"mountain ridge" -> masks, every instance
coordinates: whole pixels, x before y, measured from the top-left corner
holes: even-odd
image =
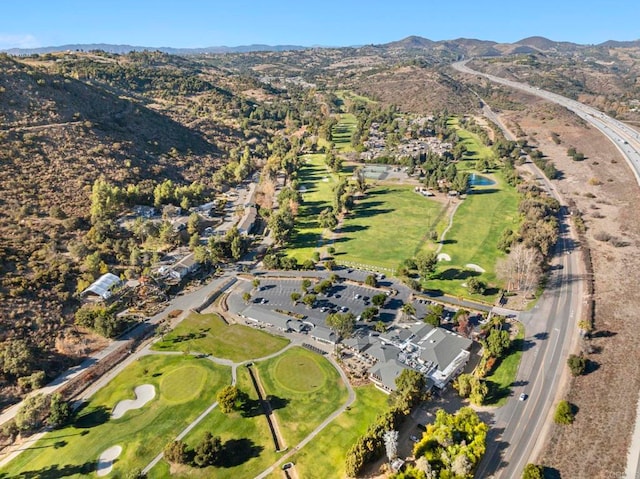
[[[4,49],[0,51],[12,55],[20,55],[43,54],[68,51],[82,51],[101,50],[109,53],[122,54],[134,51],[159,51],[165,53],[177,55],[223,54],[239,53],[296,51],[318,48],[324,49],[339,48],[361,48],[365,45],[351,46],[321,46],[317,45],[309,46],[286,44],[277,45],[259,44],[254,44],[234,46],[215,46],[190,48],[138,46],[125,44],[93,43],[87,44],[79,43],[33,48],[18,48]],[[514,42],[500,42],[469,38],[460,38],[434,41],[417,35],[410,35],[399,40],[378,44],[367,44],[373,46],[396,50],[400,49],[413,50],[425,50],[438,47],[477,48],[481,50],[486,50],[489,55],[500,54],[501,50],[493,47],[500,46],[513,47],[514,50],[520,47],[528,47],[539,51],[556,50],[566,51],[584,48],[588,46],[605,47],[635,47],[640,46],[640,40],[622,41],[610,40],[594,45],[581,44],[567,41],[556,41],[540,36],[530,36]]]

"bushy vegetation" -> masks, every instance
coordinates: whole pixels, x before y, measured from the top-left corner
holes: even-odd
[[[357,476],[362,470],[364,466],[380,457],[384,451],[384,441],[383,436],[386,431],[395,430],[410,412],[412,407],[421,399],[424,393],[425,379],[423,375],[417,371],[405,369],[396,379],[396,390],[390,398],[391,405],[387,411],[382,412],[370,426],[365,434],[361,436],[349,450],[346,459],[346,473],[351,477]]]
[[[476,412],[472,408],[464,407],[454,414],[449,414],[441,409],[437,411],[434,423],[428,425],[426,430],[419,442],[414,447],[414,456],[418,459],[415,466],[409,466],[405,471],[393,475],[393,479],[423,479],[427,477],[436,477],[442,479],[472,478],[474,469],[481,459],[485,452],[488,426],[480,420]]]
[[[574,412],[574,408],[567,400],[563,400],[558,403],[554,415],[554,421],[558,424],[565,425],[569,425],[573,423],[575,417]]]

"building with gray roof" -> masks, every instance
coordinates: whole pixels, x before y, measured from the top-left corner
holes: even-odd
[[[413,369],[394,358],[388,361],[377,363],[369,369],[369,375],[371,379],[377,387],[388,393],[396,390],[396,386],[395,379],[406,369]]]
[[[417,347],[417,361],[429,369],[428,375],[434,382],[437,387],[442,388],[460,372],[469,359],[472,341],[457,334],[442,328],[434,328],[421,338],[417,336],[411,343]]]
[[[286,332],[290,330],[292,325],[292,319],[288,316],[265,308],[261,308],[253,305],[250,305],[242,311],[240,315],[251,321],[274,327]]]
[[[337,344],[339,337],[335,332],[328,328],[321,326],[316,326],[311,332],[310,334],[312,338],[320,342],[331,344]]]

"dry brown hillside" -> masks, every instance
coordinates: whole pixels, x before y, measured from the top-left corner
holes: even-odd
[[[187,124],[199,118],[184,107],[190,100],[186,95],[166,101],[155,111],[147,106],[155,98],[132,99],[114,93],[114,87],[96,82],[87,82],[51,73],[46,69],[2,56],[0,62],[0,212],[0,341],[16,338],[27,338],[39,368],[53,375],[68,363],[78,360],[61,347],[74,301],[72,296],[79,273],[79,260],[68,252],[69,244],[86,232],[91,185],[100,176],[117,185],[145,185],[152,189],[152,182],[171,179],[180,184],[188,184],[197,180],[207,185],[223,158],[220,145],[238,145],[241,134],[237,125],[208,117],[200,120],[201,130]]]
[[[477,107],[477,101],[469,91],[458,81],[435,69],[422,67],[415,65],[408,65],[389,69],[360,78],[353,87],[364,95],[385,103],[399,106],[402,110],[422,114],[427,114],[439,111],[447,110],[453,114],[465,114]]]

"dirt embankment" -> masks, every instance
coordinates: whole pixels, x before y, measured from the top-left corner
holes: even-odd
[[[625,161],[611,143],[597,131],[585,125],[565,110],[542,101],[519,96],[530,105],[526,112],[505,113],[510,128],[516,123],[528,136],[555,164],[562,173],[562,179],[554,182],[567,200],[573,200],[583,216],[587,227],[586,238],[591,249],[595,283],[595,335],[590,342],[595,352],[589,355],[588,374],[572,380],[567,399],[577,406],[576,420],[572,426],[553,426],[547,446],[537,461],[558,471],[563,478],[619,478],[624,474],[628,448],[635,421],[636,405],[640,388],[640,350],[637,346],[635,329],[640,302],[636,280],[640,266],[640,188]],[[567,150],[572,147],[586,155],[585,161],[575,161],[567,155]]]

